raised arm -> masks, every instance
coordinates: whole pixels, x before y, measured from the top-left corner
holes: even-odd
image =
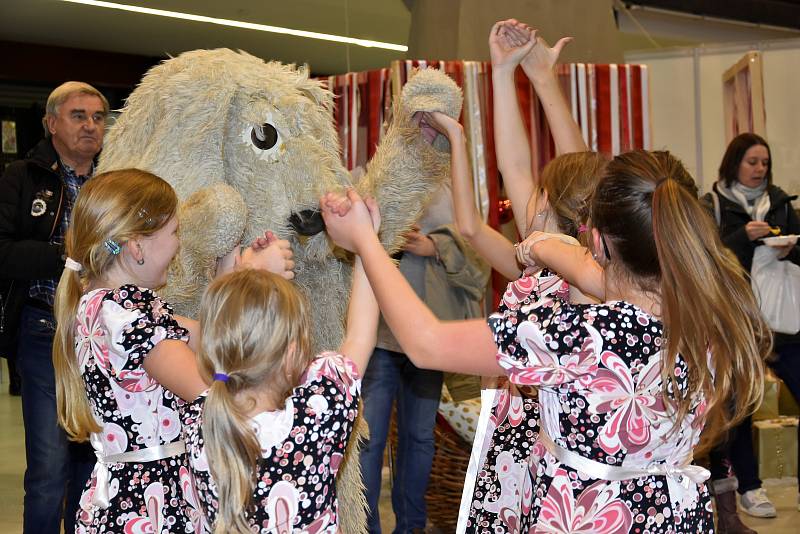
[[[379,314],[378,304],[363,268],[363,263],[360,257],[356,256],[352,277],[350,299],[347,310],[345,336],[338,351],[350,358],[356,365],[361,376],[365,373],[376,343]],[[323,214],[336,216],[345,214],[351,209],[351,203],[348,197],[338,194],[329,194],[321,199],[320,204]],[[380,227],[380,214],[374,198],[368,198],[367,202],[373,231],[377,233]]]
[[[544,39],[535,35],[528,26],[521,23],[509,26],[509,32],[523,35],[527,32],[532,34],[536,44],[522,60],[521,64],[526,75],[533,84],[537,96],[542,104],[558,154],[584,151],[588,150],[580,129],[574,119],[562,91],[556,75],[554,69],[562,49],[573,39],[569,37],[562,38],[551,48]]]
[[[519,261],[526,265],[540,267],[545,266],[562,276],[569,284],[578,288],[583,293],[604,300],[605,294],[604,270],[593,258],[588,249],[579,245],[575,239],[569,236],[558,234],[550,234],[542,232],[534,232],[520,244],[517,251]]]
[[[527,205],[533,191],[538,185],[534,182],[529,139],[521,117],[516,92],[514,73],[521,60],[530,52],[535,43],[530,32],[525,36],[520,32],[511,33],[507,29],[517,23],[515,20],[497,22],[492,28],[489,39],[492,70],[495,150],[499,169],[502,175],[507,194],[512,203],[515,222],[520,235],[524,236],[528,225],[527,218]]]
[[[340,348],[340,352],[348,357],[357,365],[360,375],[363,377],[376,344],[379,313],[378,305],[368,279],[364,270],[362,259],[358,256],[356,257],[352,278],[351,295],[348,307],[345,337]]]
[[[405,352],[417,367],[447,371],[494,376],[504,374],[494,358],[497,351],[489,326],[482,320],[443,322],[438,320],[419,298],[389,257],[377,238],[371,223],[367,207],[354,191],[348,191],[353,207],[344,215],[339,215],[331,210],[322,209],[328,232],[336,244],[357,253],[361,258],[368,278],[384,318]]]
[[[447,136],[451,147],[451,174],[455,224],[458,231],[481,256],[496,270],[509,279],[513,280],[519,277],[521,270],[517,262],[512,243],[501,234],[484,223],[476,207],[465,137],[461,123],[441,112],[425,113],[422,119]]]

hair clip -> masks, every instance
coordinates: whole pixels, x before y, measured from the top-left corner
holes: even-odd
[[[213,376],[213,380],[216,381],[227,382],[229,377],[228,374],[222,373],[214,373]]]
[[[142,219],[146,219],[145,224],[149,226],[153,223],[153,218],[149,217],[149,213],[147,209],[143,207],[137,211],[137,216]]]
[[[581,234],[586,233],[588,230],[588,225],[581,223],[578,228],[578,233]]]
[[[111,239],[107,239],[103,244],[112,255],[117,255],[121,253],[121,248],[117,242]]]

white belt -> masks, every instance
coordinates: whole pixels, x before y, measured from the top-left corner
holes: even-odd
[[[540,412],[540,421],[539,438],[546,450],[562,464],[579,471],[595,479],[613,481],[619,481],[653,475],[658,476],[666,476],[688,488],[690,482],[697,484],[701,483],[710,478],[710,472],[703,467],[691,464],[692,460],[691,454],[681,465],[674,466],[663,463],[652,463],[646,467],[638,468],[609,465],[587,458],[575,452],[566,449],[556,444],[548,434],[545,428],[545,422],[542,417],[545,411],[543,406]]]
[[[102,452],[103,448],[102,439],[99,433],[92,433],[90,440],[97,457],[95,490],[92,499],[92,504],[104,509],[108,508],[110,502],[109,493],[110,473],[108,469],[108,464],[117,463],[127,463],[150,462],[179,455],[185,453],[185,443],[181,440],[158,446],[127,452],[103,456]]]

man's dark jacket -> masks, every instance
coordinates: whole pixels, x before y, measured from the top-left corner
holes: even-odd
[[[0,331],[0,353],[6,354],[18,328],[21,311],[28,297],[30,281],[35,279],[60,278],[64,263],[62,247],[48,243],[63,216],[64,196],[64,186],[58,170],[58,155],[49,139],[44,139],[37,144],[24,159],[11,163],[0,178]]]

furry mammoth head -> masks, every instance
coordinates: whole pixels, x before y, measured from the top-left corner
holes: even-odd
[[[240,194],[246,207],[238,235],[219,235],[225,242],[214,248],[232,247],[240,238],[251,239],[267,228],[285,237],[298,235],[312,236],[305,246],[324,256],[330,251],[318,218],[312,215],[322,193],[348,184],[349,177],[340,162],[338,140],[331,118],[332,95],[317,82],[309,79],[305,69],[262,60],[243,52],[219,49],[188,52],[152,68],[129,98],[118,121],[110,131],[100,165],[101,170],[135,167],[153,172],[171,183],[182,202],[201,189],[227,184]],[[195,229],[182,228],[183,235]]]

